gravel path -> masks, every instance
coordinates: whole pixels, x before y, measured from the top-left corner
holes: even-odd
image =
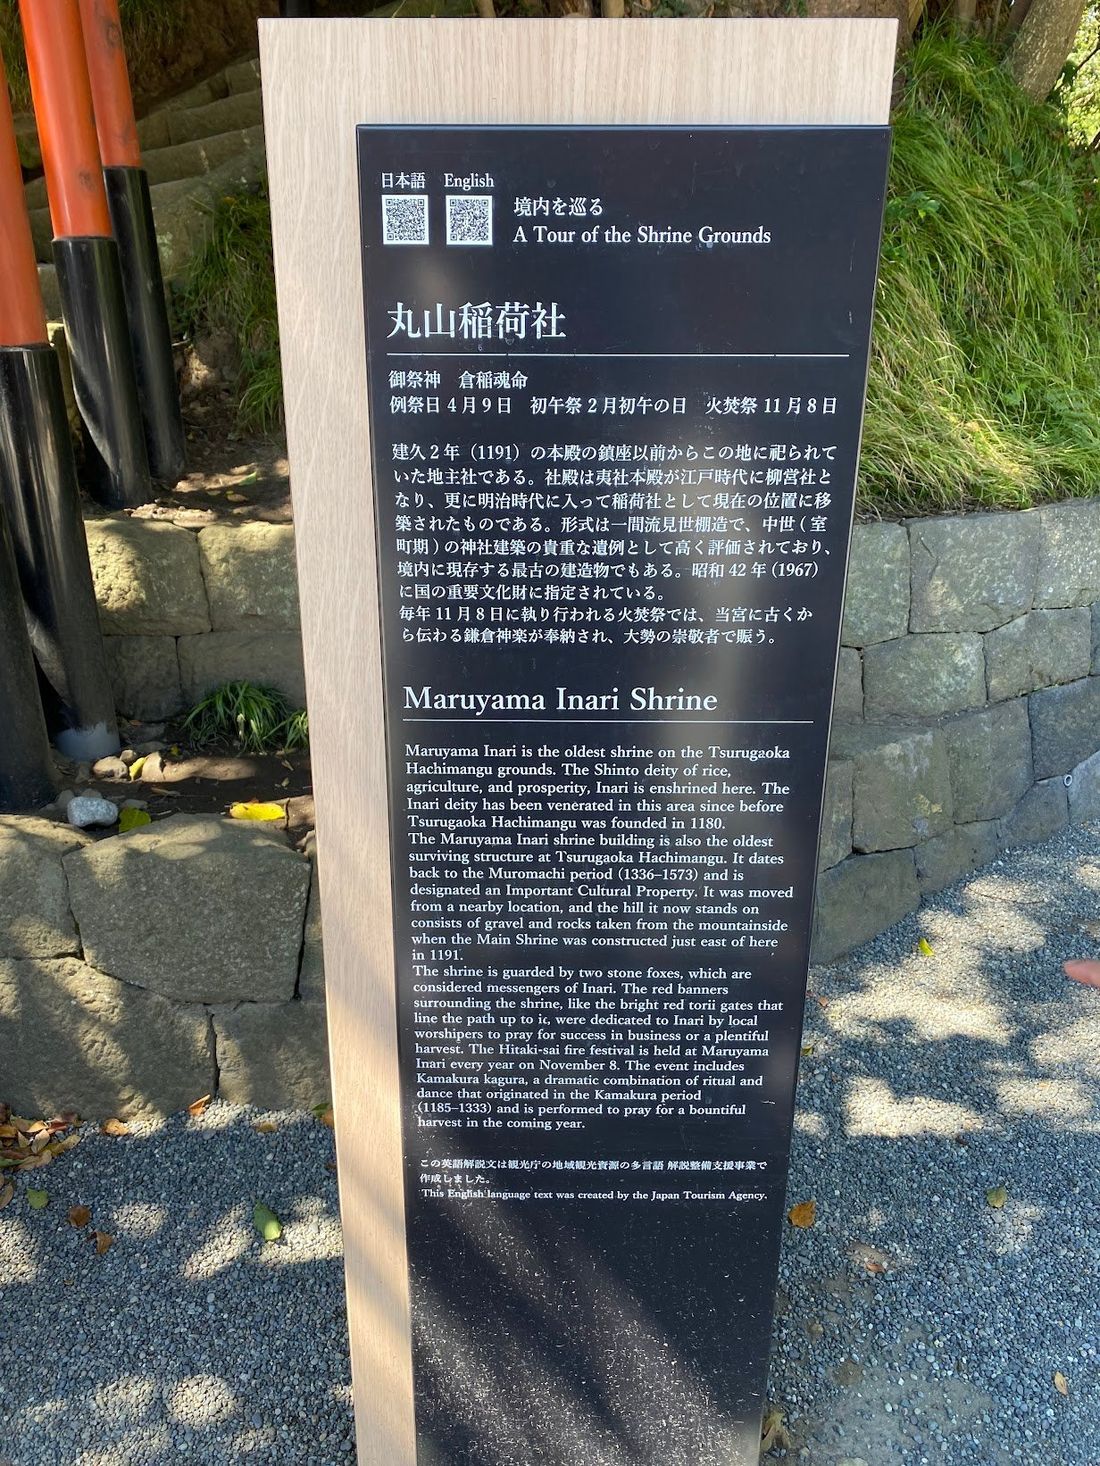
[[[1100,933],[1100,827],[1084,828],[1010,856],[969,878],[844,962],[812,973],[789,1202],[816,1201],[815,1225],[785,1232],[771,1399],[785,1411],[793,1442],[780,1456],[818,1466],[1096,1466],[1100,1461],[1100,1382],[1097,1377],[1100,1233],[1100,995],[1065,983],[1060,962],[1096,952]],[[309,1115],[280,1115],[275,1133],[256,1132],[257,1114],[215,1103],[200,1118],[178,1117],[111,1139],[86,1126],[82,1143],[49,1167],[19,1179],[16,1200],[0,1214],[0,1466],[153,1466],[181,1460],[212,1466],[248,1459],[280,1466],[327,1466],[354,1459],[331,1132]],[[285,1222],[281,1241],[262,1244],[250,1221],[255,1199],[268,1203]],[[91,1224],[117,1239],[104,1256],[66,1217],[74,1204],[91,1208]],[[44,1210],[27,1207],[28,1184],[49,1191]],[[985,1194],[1003,1185],[1008,1197],[998,1210]]]
[[[1100,993],[1066,982],[1059,969],[1068,957],[1097,955],[1100,933],[1100,826],[1069,829],[1042,846],[1014,852],[964,880],[847,960],[811,974],[802,1069],[788,1201],[817,1200],[817,1223],[809,1230],[786,1229],[770,1398],[789,1415],[793,1444],[786,1457],[820,1466],[1001,1466],[1096,1466],[1100,1459],[1100,1206]],[[1000,1210],[988,1204],[987,1193],[1003,1186],[1008,1196]],[[1068,1398],[1056,1390],[1055,1371],[1067,1382]],[[933,948],[931,957],[916,949],[921,937]]]

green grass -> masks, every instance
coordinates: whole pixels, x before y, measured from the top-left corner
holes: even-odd
[[[268,430],[280,422],[282,411],[282,384],[278,342],[270,212],[265,188],[223,198],[212,213],[207,243],[192,262],[175,303],[182,329],[194,334],[215,329],[228,329],[238,346],[241,363],[238,385],[238,418],[243,429]]]
[[[120,16],[131,76],[139,75],[148,63],[155,61],[164,45],[174,39],[181,29],[187,14],[186,0],[120,0]],[[3,55],[14,107],[17,112],[30,108],[29,87],[18,12],[18,0],[0,0],[0,51]]]
[[[276,690],[244,681],[237,681],[219,685],[199,701],[186,716],[183,725],[185,734],[199,745],[232,741],[242,752],[253,754],[304,749],[308,745],[308,718],[305,710],[292,710],[284,696]]]
[[[1046,499],[1100,491],[1100,223],[1094,165],[1072,144],[1057,108],[1030,104],[982,43],[935,32],[918,43],[909,61],[907,90],[895,118],[895,140],[877,305],[861,477],[863,506],[890,512],[915,513],[987,505],[1023,507]]]

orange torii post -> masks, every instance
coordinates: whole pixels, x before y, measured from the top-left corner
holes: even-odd
[[[0,810],[12,810],[43,803],[53,796],[53,771],[6,515],[0,506],[0,705],[5,709],[5,736],[0,747]],[[5,261],[0,273],[0,401],[6,401],[3,366],[10,352],[47,349],[45,319],[38,288],[37,271],[25,209],[22,181],[3,64],[0,58],[0,257]],[[0,413],[0,455],[10,434],[6,414]]]
[[[58,359],[49,343],[3,61],[0,56],[0,256],[6,263],[0,271],[0,506],[10,534],[19,584],[13,595],[24,604],[3,621],[25,622],[38,666],[40,682],[16,697],[0,674],[0,704],[13,710],[12,721],[19,724],[25,707],[33,708],[32,720],[41,720],[40,688],[48,726],[60,751],[69,758],[92,761],[119,750],[114,706],[80,512],[78,489]],[[8,599],[7,561],[0,565],[0,599]]]
[[[114,241],[98,146],[78,0],[19,0],[30,83],[41,147],[54,237],[53,251],[72,365],[74,389],[84,427],[92,492],[108,507],[131,507],[150,500],[151,487],[117,245]]]
[[[147,173],[143,170],[117,0],[79,0],[80,12],[109,214],[118,246],[149,464],[154,478],[174,485],[186,468],[184,430]]]

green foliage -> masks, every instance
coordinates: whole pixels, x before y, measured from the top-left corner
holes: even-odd
[[[308,745],[308,719],[305,710],[291,710],[285,697],[274,689],[240,681],[221,684],[200,700],[185,717],[183,728],[187,735],[200,745],[226,741],[234,742],[243,752],[255,754],[302,749]]]
[[[1064,70],[1061,82],[1056,91],[1055,100],[1065,110],[1071,135],[1078,144],[1087,147],[1096,140],[1100,147],[1100,0],[1087,6],[1073,50]]]
[[[120,0],[120,17],[131,76],[136,76],[157,56],[165,45],[176,38],[186,17],[186,0]],[[0,0],[0,47],[8,77],[13,106],[17,112],[30,108],[29,87],[18,12],[18,0]]]
[[[181,326],[190,333],[199,334],[213,330],[228,330],[238,345],[241,367],[237,385],[239,425],[248,430],[268,430],[277,424],[282,414],[282,383],[272,257],[271,221],[266,187],[222,198],[212,213],[206,245],[190,264],[176,303]]]
[[[1094,347],[1100,322],[1100,213],[1090,161],[1072,146],[1056,108],[1030,104],[983,43],[940,32],[922,38],[909,59],[907,88],[895,120],[895,140],[878,297],[861,476],[862,499],[876,508],[909,513],[979,504],[1023,507],[1046,498],[1094,493],[1100,485],[1100,371]]]

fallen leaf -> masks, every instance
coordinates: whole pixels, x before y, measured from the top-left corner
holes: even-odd
[[[133,829],[141,827],[152,823],[152,818],[148,811],[134,808],[126,808],[121,810],[119,819],[118,828],[120,833],[126,833]]]
[[[1008,1194],[1006,1189],[1003,1185],[991,1189],[986,1192],[986,1200],[988,1205],[992,1208],[997,1209],[1001,1209],[1005,1206]]]
[[[852,1261],[869,1273],[876,1276],[880,1276],[885,1274],[893,1261],[889,1254],[869,1244],[856,1240],[851,1246],[849,1255]]]
[[[50,1143],[52,1138],[49,1130],[43,1128],[34,1135],[31,1145],[32,1154],[39,1155]]]
[[[312,1112],[318,1121],[329,1128],[334,1128],[334,1116],[331,1102],[324,1102],[313,1107]]]
[[[39,1210],[45,1208],[48,1202],[48,1194],[45,1190],[41,1190],[33,1188],[28,1188],[26,1195],[27,1203],[32,1209]]]
[[[817,1001],[820,1007],[825,1008],[829,1006],[829,998],[826,996],[818,996]]]
[[[233,491],[227,491],[226,496],[227,500],[234,503],[242,503],[247,502],[246,496]]]
[[[258,1202],[254,1205],[253,1218],[255,1229],[265,1241],[276,1241],[282,1236],[282,1225],[277,1215],[265,1204]]]
[[[325,1169],[335,1173],[337,1170],[337,1164],[333,1161],[325,1162]]]
[[[282,805],[272,802],[249,801],[233,803],[228,811],[231,818],[239,820],[272,821],[284,818],[286,811]]]
[[[815,1048],[815,1044],[806,1044],[801,1047],[801,1056],[805,1058],[810,1057],[814,1054]]]
[[[101,1123],[100,1129],[101,1133],[105,1135],[114,1137],[127,1135],[129,1132],[129,1126],[117,1118],[110,1118]]]
[[[918,943],[918,950],[921,955],[925,957],[930,957],[934,956],[934,949],[926,939],[922,937]]]
[[[1055,1371],[1053,1375],[1053,1382],[1055,1387],[1061,1395],[1068,1398],[1069,1392],[1069,1384],[1065,1375],[1060,1371]]]
[[[237,481],[238,485],[245,485],[257,482],[259,478],[258,470],[254,469],[245,475]]]
[[[47,1146],[47,1152],[52,1155],[62,1154],[73,1148],[80,1143],[81,1138],[79,1134],[74,1133],[59,1139],[55,1139]]]
[[[128,769],[128,773],[130,781],[137,781],[140,777],[148,756],[144,755],[135,759]]]
[[[12,1200],[14,1196],[14,1185],[9,1181],[0,1186],[0,1209],[6,1207]]]
[[[18,1133],[15,1127],[9,1124],[0,1124],[0,1139],[15,1139]]]
[[[91,1218],[91,1211],[89,1207],[82,1205],[73,1205],[68,1212],[68,1220],[71,1225],[78,1228],[87,1226]]]
[[[276,1133],[278,1129],[277,1123],[270,1121],[263,1121],[255,1123],[252,1128],[258,1133],[267,1134]]]
[[[195,1117],[201,1116],[209,1105],[212,1098],[211,1094],[206,1094],[195,1101],[187,1107],[187,1112],[190,1116]]]
[[[47,1150],[37,1155],[27,1154],[24,1159],[17,1164],[16,1169],[21,1172],[27,1171],[43,1167],[51,1163],[53,1158],[51,1153]]]
[[[114,1235],[99,1231],[94,1232],[95,1251],[99,1255],[104,1255],[110,1248],[115,1240]]]
[[[808,1228],[814,1225],[816,1218],[816,1201],[810,1200],[795,1205],[788,1211],[788,1220],[794,1226],[800,1228]]]
[[[783,1410],[772,1408],[767,1411],[763,1419],[762,1426],[761,1452],[790,1447],[791,1439],[785,1427],[785,1418]]]

